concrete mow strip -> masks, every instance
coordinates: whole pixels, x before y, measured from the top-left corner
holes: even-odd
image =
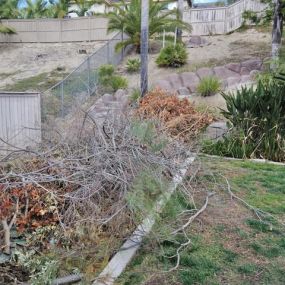
[[[142,243],[143,238],[148,234],[149,234],[155,222],[155,214],[151,214],[146,217],[133,233],[130,238],[126,241],[115,256],[111,260],[92,285],[110,285],[114,284],[114,282],[122,273],[135,255],[137,251],[140,247]],[[154,208],[154,213],[160,213],[173,193],[176,189],[178,185],[182,182],[185,175],[190,164],[194,162],[196,155],[192,154],[189,154],[189,157],[185,160],[177,174],[173,178],[171,186],[166,193],[161,196],[157,202]]]

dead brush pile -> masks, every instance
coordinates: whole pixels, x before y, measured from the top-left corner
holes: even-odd
[[[189,102],[186,98],[180,99],[174,94],[172,94],[160,89],[156,89],[156,90],[149,92],[141,101],[138,109],[138,113],[142,118],[147,119],[157,119],[163,124],[166,131],[173,137],[177,139],[181,139],[186,142],[188,142],[195,137],[208,125],[213,121],[213,117],[205,112],[201,113],[194,109],[194,105]]]
[[[93,120],[84,114],[74,130],[72,126],[64,127],[69,132],[58,131],[40,150],[24,151],[22,155],[17,157],[9,156],[10,160],[3,163],[0,169],[0,230],[2,234],[0,238],[0,250],[10,255],[12,229],[16,228],[20,235],[31,234],[37,229],[43,229],[52,225],[52,230],[47,232],[46,236],[41,236],[41,248],[50,246],[49,242],[54,235],[55,224],[57,246],[61,247],[61,243],[68,239],[75,256],[82,253],[82,246],[89,252],[92,247],[92,258],[98,254],[100,258],[94,262],[99,264],[110,257],[118,244],[130,234],[136,226],[136,221],[127,200],[128,193],[134,188],[134,181],[142,172],[147,171],[157,180],[171,177],[177,170],[186,152],[181,145],[172,140],[168,145],[163,144],[163,155],[161,148],[157,148],[154,142],[160,145],[159,134],[155,134],[155,139],[147,138],[155,129],[150,122],[136,122],[130,121],[128,115],[115,120],[110,117],[103,124],[97,124]],[[99,246],[103,239],[106,244],[113,244],[102,253]],[[141,193],[148,191],[144,181],[140,181]]]

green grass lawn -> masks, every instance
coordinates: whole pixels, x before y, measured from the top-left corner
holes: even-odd
[[[191,182],[193,196],[198,208],[203,204],[206,192],[216,193],[209,198],[209,203],[207,208],[191,226],[187,228],[186,233],[191,242],[180,251],[180,266],[171,272],[167,272],[177,264],[177,250],[182,243],[186,242],[185,235],[179,234],[173,239],[170,229],[175,228],[184,219],[181,215],[174,217],[183,210],[190,210],[193,204],[178,193],[174,195],[156,225],[152,233],[145,241],[143,246],[126,271],[116,284],[134,285],[139,284],[156,285],[171,284],[176,285],[209,284],[285,284],[285,227],[278,222],[285,222],[285,168],[281,166],[243,161],[234,161],[201,157],[202,167],[196,180]],[[226,179],[228,179],[232,192],[254,207],[271,214],[259,220],[252,211],[236,200],[229,197]]]

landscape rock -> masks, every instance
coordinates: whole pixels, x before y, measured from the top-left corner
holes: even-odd
[[[260,72],[259,70],[254,70],[250,71],[250,78],[253,80],[255,80],[257,76]]]
[[[173,89],[169,81],[165,80],[160,80],[156,82],[157,83],[153,85],[155,85],[155,88],[159,88],[165,90],[173,90]]]
[[[183,88],[179,88],[177,92],[178,92],[178,96],[179,95],[185,96],[190,95],[189,89],[185,87],[181,87]]]
[[[194,48],[206,46],[210,44],[206,39],[201,37],[202,36],[191,36],[189,42],[188,41],[187,47]]]
[[[212,140],[217,140],[222,139],[223,136],[227,133],[228,129],[226,122],[222,121],[217,121],[219,122],[214,122],[208,126],[205,132],[205,137]]]
[[[241,79],[240,75],[239,77],[231,77],[227,78],[227,86],[230,86],[235,85],[239,83],[240,83]]]
[[[183,85],[181,86],[187,87],[192,84],[197,84],[197,86],[200,80],[199,78],[195,73],[191,72],[183,72],[185,73],[181,73],[180,75],[182,82]]]
[[[193,84],[189,83],[187,86],[187,87],[191,93],[195,93],[197,90],[198,84],[200,83],[197,82],[195,83],[191,83]]]
[[[109,103],[109,102],[114,101],[114,96],[110,94],[105,94],[102,96],[102,100],[104,104]]]
[[[224,66],[226,67],[226,68],[234,72],[239,73],[240,73],[241,69],[241,63],[230,63]]]
[[[262,64],[262,60],[258,58],[254,58],[256,59],[250,59],[242,62],[241,65],[242,67],[246,67],[249,71],[254,70],[261,70]]]
[[[230,70],[223,66],[216,66],[218,67],[214,67],[213,69],[216,76],[221,79],[226,79],[230,77],[239,77],[239,74]]]
[[[246,83],[252,81],[251,78],[251,76],[249,75],[242,75],[241,78],[241,83]]]
[[[200,77],[198,78],[202,79],[206,77],[213,76],[214,74],[213,70],[210,68],[203,67],[205,68],[201,68],[196,71],[196,74]]]
[[[241,70],[240,75],[249,75],[250,74],[250,70],[249,69],[245,67],[241,67]]]
[[[182,79],[181,78],[179,74],[174,73],[172,74],[167,77],[166,76],[166,80],[168,80],[170,84],[173,88],[173,89],[177,90],[182,87],[183,87]]]

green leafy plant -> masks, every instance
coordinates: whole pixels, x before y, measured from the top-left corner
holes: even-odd
[[[229,122],[232,128],[231,134],[223,141],[217,142],[210,146],[205,147],[206,152],[215,153],[219,152],[222,154],[236,157],[259,158],[264,158],[276,161],[285,161],[285,97],[285,85],[282,80],[275,80],[270,83],[263,84],[260,80],[257,84],[257,87],[243,88],[235,94],[229,94],[221,93],[225,100],[227,109],[221,112]]]
[[[204,96],[204,97],[213,95],[220,91],[221,85],[221,84],[218,78],[214,76],[210,76],[208,77],[204,77],[200,82],[197,88],[197,91],[202,95],[200,96]]]
[[[156,63],[161,67],[179,67],[187,63],[187,60],[188,56],[187,51],[184,45],[179,43],[179,44],[174,45],[170,45],[162,49],[157,59],[156,58]]]
[[[108,65],[102,65],[99,69],[98,75],[99,77],[99,82],[103,87],[112,89],[112,91],[116,91],[119,89],[123,89],[127,88],[128,84],[127,79],[119,75],[116,75],[114,66],[112,65],[106,64]]]
[[[30,277],[30,281],[31,285],[51,285],[56,277],[59,269],[59,264],[58,260],[54,259],[53,257],[42,255],[37,255],[35,251],[33,250],[24,253],[16,250],[15,256],[19,264],[23,266],[29,270],[31,274]]]
[[[141,0],[137,0],[127,1],[124,0],[119,2],[112,4],[114,10],[108,14],[109,21],[108,28],[108,32],[119,31],[123,31],[129,37],[124,40],[116,45],[116,49],[119,50],[131,44],[135,47],[138,53],[140,49],[141,21]],[[191,31],[191,25],[179,19],[177,10],[165,10],[166,3],[150,0],[149,5],[149,35],[150,39],[163,33],[163,31],[170,32],[175,32],[176,28]]]
[[[119,89],[126,89],[128,85],[127,79],[126,78],[119,75],[114,75],[110,77],[110,81],[109,83],[111,87],[114,90],[112,91],[117,91]]]
[[[141,97],[141,93],[140,89],[134,89],[131,94],[130,96],[130,100],[133,102],[138,102]]]
[[[261,21],[261,17],[258,16],[257,12],[251,11],[252,10],[247,10],[243,12],[242,16],[243,20],[243,24],[245,25],[247,23],[258,25]]]
[[[128,59],[126,66],[128,72],[132,73],[133,72],[138,72],[140,68],[140,66],[141,64],[139,59],[135,58],[133,59]]]

